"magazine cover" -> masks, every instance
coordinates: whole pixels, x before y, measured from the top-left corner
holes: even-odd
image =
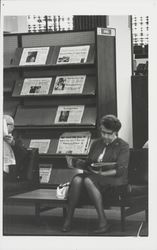
[[[69,105],[67,106],[58,106],[57,113],[56,111],[55,123],[61,124],[65,123],[66,124],[70,124],[81,123],[82,118],[84,110],[84,105]]]
[[[51,84],[52,78],[27,78],[26,80],[25,78],[23,84],[20,95],[47,95],[49,93],[49,89]]]
[[[86,63],[89,51],[90,46],[88,45],[85,45],[83,46],[64,47],[61,47],[60,50],[57,61],[56,65],[57,64],[65,64],[82,63]]]
[[[19,65],[21,66],[28,65],[42,65],[43,63],[43,66],[46,62],[49,50],[49,47],[42,47],[38,48],[24,48],[22,53]]]
[[[85,82],[86,76],[87,75],[78,75],[74,76],[60,76],[56,77],[54,85],[52,94],[81,94],[83,90]]]

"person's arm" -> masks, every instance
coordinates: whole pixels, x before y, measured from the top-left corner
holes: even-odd
[[[105,171],[96,171],[91,169],[93,168],[90,168],[90,171],[96,174],[99,174],[105,176],[116,176],[117,172],[116,169],[113,169]]]
[[[82,159],[71,156],[66,156],[66,158],[67,164],[69,168],[79,168],[83,170],[88,170],[88,166],[91,164],[88,162],[88,159]]]
[[[129,146],[126,142],[125,144],[122,144],[121,147],[119,155],[117,161],[116,176],[119,177],[117,176],[122,176],[127,169],[128,168],[129,158],[130,151],[129,150]]]
[[[92,162],[91,157],[91,156],[93,153],[93,151],[95,147],[95,142],[93,142],[90,148],[90,150],[87,158],[85,159],[81,159],[76,157],[70,156],[66,156],[66,160],[69,168],[77,168],[77,167],[86,170],[84,169],[88,170],[88,165],[89,167]]]
[[[114,176],[118,177],[123,175],[126,170],[128,166],[129,158],[129,146],[126,142],[126,144],[122,144],[121,147],[117,160],[117,162],[116,169],[113,169],[105,171],[98,171],[92,170],[92,169],[90,166],[91,171],[96,174],[99,174],[105,176]]]
[[[15,145],[15,141],[14,137],[10,134],[7,134],[9,135],[5,135],[3,138],[5,142],[6,141],[9,145],[14,146]]]
[[[78,166],[79,166],[85,170],[88,170],[86,171],[90,170],[90,166],[92,163],[93,162],[92,159],[93,154],[97,145],[97,141],[95,141],[97,140],[93,141],[90,147],[89,153],[87,158],[85,159],[76,159],[75,163],[77,167]]]

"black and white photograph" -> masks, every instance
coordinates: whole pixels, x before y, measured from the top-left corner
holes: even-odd
[[[67,123],[70,111],[69,110],[67,111],[61,111],[60,114],[58,122],[63,122]]]
[[[151,86],[157,82],[153,79],[152,60],[156,51],[152,49],[153,43],[153,24],[154,16],[153,3],[147,11],[147,4],[143,4],[144,11],[140,11],[139,4],[137,0],[137,12],[132,8],[128,11],[124,4],[124,11],[117,12],[115,6],[110,10],[110,4],[105,10],[105,4],[90,12],[85,8],[89,5],[84,3],[85,11],[80,6],[80,13],[71,10],[64,13],[57,4],[56,10],[41,11],[32,4],[33,9],[28,8],[28,12],[15,13],[9,9],[12,5],[2,0],[2,55],[3,61],[1,62],[3,87],[2,96],[2,162],[1,177],[2,200],[1,205],[2,211],[1,230],[2,250],[11,250],[11,241],[16,245],[19,240],[23,246],[22,250],[27,249],[26,240],[32,242],[32,249],[75,250],[94,249],[116,249],[148,249],[152,250],[157,249],[157,244],[154,231],[157,226],[153,224],[156,218],[155,165],[153,161],[153,149],[152,136],[155,140],[156,131],[151,116],[156,114],[151,110],[152,102],[154,108],[154,96],[157,92],[151,90]],[[41,116],[36,121],[25,113],[20,110],[29,110],[30,115],[34,109],[41,109]],[[95,94],[89,94],[94,83]],[[12,94],[15,87],[18,93],[16,97]],[[19,58],[19,65],[13,65],[17,58]],[[53,5],[47,0],[47,8]],[[19,92],[17,84],[23,84]],[[26,121],[19,124],[19,110],[20,120]],[[50,63],[46,65],[47,57]],[[96,116],[92,111],[96,109]],[[93,3],[90,8],[95,8]]]
[[[65,79],[63,77],[59,77],[59,78],[60,79],[56,80],[54,88],[54,91],[59,90],[59,91],[63,91],[65,86]]]
[[[33,52],[28,52],[28,55],[26,59],[26,62],[35,62],[37,54],[37,51],[31,51]]]

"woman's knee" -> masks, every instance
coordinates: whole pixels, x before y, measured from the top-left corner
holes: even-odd
[[[93,187],[94,185],[94,183],[92,181],[89,177],[85,177],[84,180],[84,185],[87,187]]]
[[[88,177],[84,178],[84,186],[88,189],[92,190],[96,190],[99,191],[99,190],[96,184]]]
[[[71,185],[81,185],[83,182],[83,176],[79,175],[75,175],[77,176],[74,176],[72,180]]]

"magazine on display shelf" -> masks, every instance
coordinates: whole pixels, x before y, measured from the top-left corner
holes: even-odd
[[[21,66],[28,65],[42,65],[46,64],[46,62],[49,50],[49,47],[37,47],[35,48],[23,48],[23,49],[19,65]]]
[[[40,183],[47,183],[49,182],[52,170],[52,164],[39,164],[39,169]]]
[[[50,142],[52,140],[48,139],[31,139],[29,147],[32,148],[38,148],[39,150],[39,154],[43,154],[47,153],[49,148]]]
[[[90,45],[85,45],[81,46],[77,46],[65,47],[61,47],[59,53],[58,58],[56,64],[65,64],[82,63],[86,63],[90,47]]]
[[[37,95],[47,95],[49,93],[49,89],[51,84],[52,78],[28,78],[24,79],[24,80],[20,95],[22,96],[23,95],[31,95],[29,96],[34,95],[32,96]]]
[[[86,75],[78,75],[72,76],[72,75],[70,76],[57,76],[55,81],[53,90],[52,94],[81,94],[83,90],[86,78]]]
[[[77,124],[81,123],[82,115],[83,117],[84,107],[85,109],[84,105],[69,105],[67,106],[58,106],[58,108],[56,114],[55,120],[55,124]]]
[[[80,154],[87,155],[89,151],[89,148],[91,140],[91,133],[89,132],[66,132],[68,133],[64,133],[60,136],[56,153],[61,154]]]

